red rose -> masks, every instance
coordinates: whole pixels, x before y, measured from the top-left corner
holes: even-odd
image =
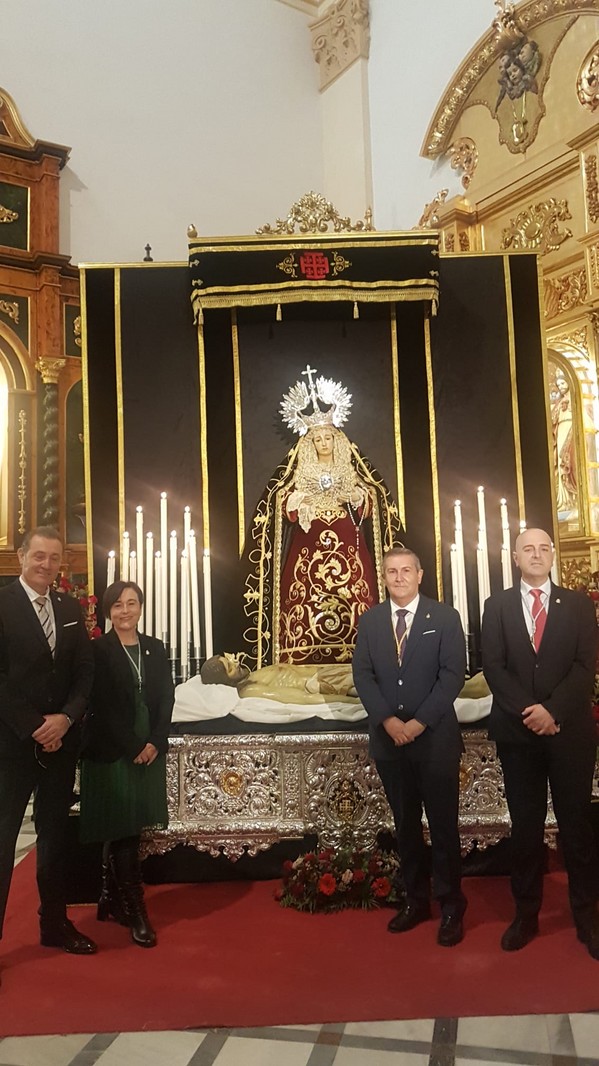
[[[325,849],[318,854],[318,861],[322,863],[329,863],[334,853],[329,849]]]
[[[304,891],[302,886],[296,883],[290,885],[289,890],[292,896],[299,899],[303,896]]]
[[[368,871],[371,875],[375,875],[379,872],[380,868],[380,864],[379,860],[375,858],[371,858],[368,863]]]
[[[89,601],[87,597],[81,597],[79,600],[81,607],[88,607],[89,605]]]
[[[90,634],[90,638],[92,639],[96,639],[102,636],[102,632],[100,628],[96,626],[91,630]]]
[[[391,883],[387,877],[379,877],[373,881],[372,888],[375,898],[385,898],[391,893]]]
[[[98,601],[97,597],[95,595],[91,595],[88,597],[88,601],[90,605],[96,605]]]
[[[283,872],[286,874],[291,874],[294,868],[292,860],[285,860],[283,864]]]
[[[353,871],[353,881],[356,883],[363,883],[366,876],[365,872],[361,869],[357,869]]]
[[[326,896],[331,896],[336,891],[337,885],[336,879],[329,873],[324,873],[318,882],[318,888],[319,892]]]
[[[59,587],[67,592],[71,587],[70,583],[66,577],[61,577],[59,583]]]

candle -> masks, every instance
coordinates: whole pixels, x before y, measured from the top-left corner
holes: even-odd
[[[111,551],[108,553],[107,570],[107,586],[111,585],[115,580],[115,551]]]
[[[153,584],[154,562],[154,549],[153,534],[149,531],[146,537],[146,570],[144,594],[144,601],[145,633],[151,636],[153,635]]]
[[[175,659],[177,648],[177,535],[175,531],[172,531],[170,537],[170,605],[169,643],[170,647],[170,657]]]
[[[204,602],[205,638],[205,655],[207,659],[213,656],[212,612],[211,583],[211,572],[210,553],[208,549],[205,549],[203,555],[203,580]]]
[[[143,518],[143,508],[139,505],[136,510],[136,548],[138,583],[143,588],[144,574],[143,561],[144,555],[143,532],[144,519]]]
[[[502,548],[506,549],[509,553],[511,545],[510,544],[510,529],[507,508],[507,503],[505,499],[500,499],[500,511],[502,530]]]
[[[558,569],[557,557],[555,553],[555,547],[552,542],[552,546],[554,553],[554,557],[550,575],[551,579],[554,584],[559,585],[560,583],[560,578],[559,574]]]
[[[479,530],[486,534],[486,519],[485,510],[484,487],[480,485],[477,490],[477,498],[479,521]]]
[[[154,562],[155,572],[154,576],[155,582],[155,633],[160,638],[162,634],[162,623],[163,619],[162,602],[162,578],[163,574],[162,561],[162,553],[156,550]]]
[[[184,549],[181,553],[181,560],[180,562],[181,574],[181,670],[182,679],[185,683],[189,676],[189,643],[188,639],[189,621],[189,585],[188,562],[187,551]]]
[[[189,561],[190,577],[191,599],[191,624],[193,651],[196,661],[200,656],[200,625],[199,602],[198,574],[197,563],[197,544],[195,532],[191,529],[189,543]]]
[[[461,617],[464,632],[467,636],[469,629],[469,624],[465,567],[465,562],[461,506],[461,501],[457,499],[454,503],[455,535],[458,585],[459,589],[459,605],[458,609]]]
[[[129,570],[129,576],[128,580],[132,582],[137,582],[137,557],[135,551],[130,551]]]
[[[459,611],[459,578],[457,562],[457,549],[455,544],[452,544],[450,550],[450,567],[453,607]]]
[[[130,541],[130,537],[128,532],[124,532],[122,540],[120,575],[121,579],[127,581],[129,580],[129,563]]]
[[[162,491],[160,506],[160,547],[161,597],[161,611],[156,613],[156,635],[161,637],[165,642],[168,629],[168,573],[167,569],[168,549],[168,514],[167,493]]]
[[[513,579],[511,563],[509,549],[502,545],[501,552],[501,562],[502,572],[503,588],[506,589],[511,588],[513,584]]]
[[[485,562],[483,548],[479,545],[477,548],[477,569],[480,619],[482,623],[485,602],[488,597],[486,585]]]
[[[188,546],[191,528],[191,510],[189,506],[184,507],[184,548],[188,550]]]

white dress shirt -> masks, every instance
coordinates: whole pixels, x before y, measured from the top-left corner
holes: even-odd
[[[533,641],[534,634],[533,611],[534,599],[530,594],[534,587],[529,585],[522,579],[520,585],[521,591],[522,605],[525,622],[530,639]],[[549,610],[551,589],[551,580],[549,577],[546,582],[541,586],[537,587],[541,593],[540,601],[547,614]]]
[[[43,627],[41,624],[39,607],[36,601],[39,599],[41,594],[32,589],[24,580],[22,576],[19,576],[19,581],[30,599],[43,632]],[[43,595],[46,601],[46,605],[51,622],[54,636],[54,640],[56,644],[56,623],[52,601],[49,592],[49,587]]]
[[[401,607],[392,600],[391,601],[392,622],[395,633],[400,610],[406,612],[405,616],[406,632],[406,642],[409,637],[411,628],[420,598],[419,593],[410,602],[403,607]]]

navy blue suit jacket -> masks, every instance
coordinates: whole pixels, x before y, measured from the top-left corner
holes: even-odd
[[[536,703],[542,704],[560,724],[561,732],[551,739],[561,745],[571,740],[585,744],[595,743],[591,701],[594,681],[598,633],[594,605],[586,595],[552,584],[546,624],[538,656],[531,642],[524,618],[519,581],[517,586],[492,596],[486,601],[482,627],[483,672],[493,695],[489,734],[497,742],[536,744],[547,739],[537,736],[523,724],[522,715],[524,708]]]
[[[452,752],[456,746],[462,747],[461,733],[453,704],[463,686],[466,667],[465,640],[459,616],[453,607],[421,595],[405,647],[402,664],[398,664],[396,643],[389,600],[370,609],[360,620],[353,664],[355,686],[369,716],[370,752],[375,759],[395,759],[400,751],[388,735],[382,724],[385,719],[395,716],[405,721],[415,718],[430,730],[443,736]]]

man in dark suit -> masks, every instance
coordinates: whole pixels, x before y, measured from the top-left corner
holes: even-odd
[[[590,800],[597,742],[591,708],[597,648],[597,627],[593,603],[585,595],[554,585],[549,578],[555,552],[549,535],[541,529],[528,529],[517,538],[513,556],[522,576],[517,586],[490,597],[485,606],[482,630],[483,671],[493,695],[489,734],[495,740],[503,771],[506,796],[512,824],[512,888],[517,916],[502,936],[501,946],[506,951],[520,950],[537,934],[543,887],[544,851],[543,845],[549,781],[568,877],[570,903],[579,939],[586,944],[592,957],[599,959],[599,934],[596,903],[599,884],[596,854],[590,818]]]
[[[464,683],[466,661],[464,637],[458,613],[449,606],[420,595],[419,588],[423,573],[417,556],[407,548],[395,548],[386,554],[383,562],[385,583],[391,599],[370,609],[360,621],[353,664],[355,686],[369,716],[370,749],[394,816],[406,897],[404,905],[388,925],[390,932],[404,932],[430,918],[430,872],[422,825],[422,809],[424,805],[431,834],[433,894],[440,904],[442,917],[437,939],[442,946],[453,946],[463,939],[463,915],[467,904],[461,890],[461,859],[458,827],[459,767],[463,744],[453,704]]]
[[[13,869],[16,840],[29,798],[34,795],[34,820],[37,837],[37,879],[40,898],[40,940],[42,945],[56,947],[75,954],[92,954],[97,946],[78,932],[66,916],[66,894],[65,877],[68,823],[80,737],[80,723],[84,715],[93,677],[93,654],[79,604],[71,596],[56,593],[51,587],[59,572],[63,547],[59,534],[51,527],[39,527],[26,534],[18,554],[22,569],[20,578],[0,590],[0,936]]]

